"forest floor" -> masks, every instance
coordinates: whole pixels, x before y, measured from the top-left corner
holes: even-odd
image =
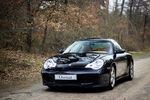
[[[2,49],[0,49],[0,82],[0,91],[1,89],[3,90],[7,89],[6,91],[13,89],[19,88],[23,88],[28,86],[31,84],[29,83],[35,82],[41,79],[40,72],[43,66],[44,61],[49,58],[47,57],[49,56],[38,55],[40,54],[35,54],[25,53],[21,51],[13,51]]]
[[[18,89],[28,87],[32,84],[40,81],[41,79],[41,70],[43,66],[44,61],[53,55],[49,55],[45,56],[39,54],[35,54],[25,53],[21,51],[14,51],[10,50],[0,49],[0,84],[0,92],[11,91],[15,89]],[[150,54],[150,49],[147,49],[147,50],[135,52],[131,52],[134,58],[139,58],[144,57]]]

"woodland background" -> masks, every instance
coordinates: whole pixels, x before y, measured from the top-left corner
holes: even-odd
[[[1,0],[0,3],[0,48],[4,48],[8,50],[20,50],[24,52],[47,54],[55,52],[62,48],[64,48],[69,44],[75,40],[79,39],[90,38],[111,38],[117,40],[121,45],[124,48],[131,51],[140,50],[150,47],[150,0],[90,0],[4,0],[6,1]],[[110,2],[113,2],[113,6],[110,5]]]
[[[137,56],[141,56],[149,54],[150,50],[150,32],[150,0],[0,0],[0,81],[0,90],[4,89],[8,90],[9,87],[12,88],[20,87],[21,84],[23,88],[24,87],[31,82],[32,85],[33,82],[41,80],[41,70],[46,59],[53,55],[57,53],[59,49],[65,48],[75,40],[89,38],[111,38],[117,40],[122,47],[128,51],[132,51],[133,57]],[[140,52],[144,50],[148,50],[141,53]]]

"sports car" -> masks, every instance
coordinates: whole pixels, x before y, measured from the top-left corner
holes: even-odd
[[[131,54],[126,52],[115,40],[111,39],[99,39],[95,38],[93,39],[88,39],[78,40],[74,42],[64,50],[64,49],[60,50],[60,54],[51,57],[45,61],[44,66],[41,71],[42,77],[43,85],[50,87],[50,88],[67,86],[80,87],[108,87],[112,90],[114,88],[117,80],[121,78],[127,77],[128,79],[132,80],[134,76],[134,62]]]

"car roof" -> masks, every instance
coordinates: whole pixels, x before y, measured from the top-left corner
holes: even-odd
[[[115,40],[113,39],[107,39],[95,38],[89,38],[85,39],[77,40],[78,41],[109,41],[113,43]]]

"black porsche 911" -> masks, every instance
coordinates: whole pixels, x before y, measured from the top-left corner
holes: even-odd
[[[114,88],[116,81],[117,80],[121,78],[126,77],[131,80],[133,79],[134,75],[134,62],[131,54],[126,52],[125,50],[120,47],[120,46],[115,40],[111,39],[86,39],[82,40],[78,40],[73,43],[64,50],[60,50],[61,54],[51,57],[47,60],[45,61],[44,66],[41,72],[42,76],[43,84],[51,88],[56,87],[68,86],[87,87],[102,87],[107,86],[112,89]]]

